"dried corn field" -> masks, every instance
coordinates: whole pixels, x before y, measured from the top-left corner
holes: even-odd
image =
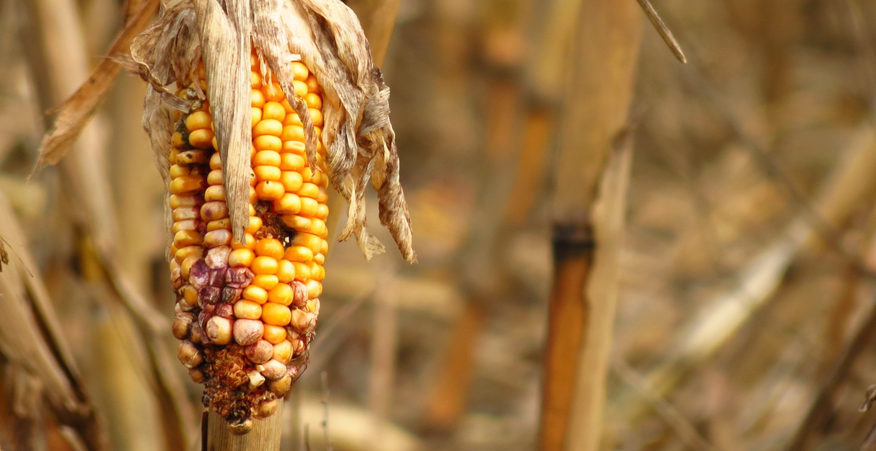
[[[285,450],[854,449],[876,446],[876,413],[861,408],[876,377],[876,302],[876,128],[876,4],[862,0],[652,1],[688,59],[682,65],[645,16],[642,1],[508,0],[352,0],[387,86],[418,264],[407,264],[378,220],[376,194],[368,191],[368,226],[388,249],[367,262],[355,241],[335,242],[348,210],[329,189],[328,253],[317,244],[311,254],[323,255],[325,279],[315,308],[320,314],[307,365],[276,417]],[[146,86],[124,57],[130,42],[118,39],[125,23],[142,30],[159,7],[154,0],[12,0],[0,5],[0,188],[0,449],[201,449],[202,389],[178,360],[173,328],[175,295],[168,269],[167,191],[141,123]],[[52,155],[36,170],[41,144],[60,106],[101,64],[120,72],[64,158]]]

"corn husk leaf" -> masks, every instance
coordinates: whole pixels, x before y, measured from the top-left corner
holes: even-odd
[[[316,167],[317,138],[303,99],[295,96],[289,62],[301,59],[313,73],[324,92],[324,129],[322,135],[327,152],[328,173],[333,185],[349,203],[347,222],[339,237],[340,241],[354,236],[367,259],[383,250],[382,244],[366,230],[365,192],[370,180],[378,193],[380,220],[389,230],[404,258],[411,263],[415,261],[409,215],[399,177],[399,163],[394,132],[389,120],[389,90],[372,60],[368,43],[354,13],[339,0],[165,0],[157,20],[132,43],[131,56],[142,77],[151,84],[144,111],[144,125],[152,138],[153,148],[165,171],[171,126],[169,108],[189,110],[194,105],[180,105],[180,99],[169,99],[176,90],[189,86],[199,61],[205,65],[210,103],[216,125],[218,146],[222,157],[229,209],[235,236],[242,236],[247,213],[251,136],[248,93],[249,43],[253,44],[264,69],[269,68],[304,124],[309,165]]]

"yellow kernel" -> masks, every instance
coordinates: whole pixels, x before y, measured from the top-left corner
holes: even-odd
[[[281,178],[282,173],[279,167],[275,166],[271,166],[261,165],[253,168],[257,180],[262,181],[275,181],[279,182]]]
[[[263,107],[263,119],[267,120],[270,119],[272,120],[283,121],[286,115],[286,111],[282,104],[274,101],[266,103]]]
[[[244,243],[237,241],[232,242],[232,249],[239,249],[244,248],[253,251],[255,246],[255,239],[252,234],[248,233],[244,233]]]
[[[221,169],[221,157],[219,152],[214,152],[211,156],[209,163],[210,169],[213,170],[217,169]]]
[[[174,222],[172,229],[172,233],[176,234],[178,232],[184,230],[197,230],[197,222],[193,218],[189,220],[179,221]]]
[[[321,252],[322,243],[324,240],[317,236],[312,234],[306,233],[298,233],[293,237],[292,244],[294,246],[304,246],[311,250],[315,254]]]
[[[306,263],[313,260],[313,251],[309,247],[305,246],[289,246],[289,249],[286,249],[286,254],[282,257],[292,262]]]
[[[313,93],[309,93],[305,96],[305,100],[309,108],[316,109],[322,109],[322,97],[317,94]]]
[[[250,216],[247,227],[245,228],[245,232],[252,234],[256,232],[261,228],[263,224],[262,219],[258,216]]]
[[[306,264],[298,262],[291,262],[295,268],[295,279],[303,281],[310,279],[310,266]]]
[[[262,315],[262,319],[266,324],[278,326],[284,326],[290,323],[291,317],[291,313],[288,307],[276,303],[268,302],[263,306]]]
[[[276,345],[281,343],[285,341],[286,335],[286,331],[284,327],[269,324],[265,324],[264,329],[263,338],[270,343]]]
[[[311,280],[307,282],[308,296],[311,300],[317,298],[321,295],[322,291],[322,283],[315,280]]]
[[[261,85],[261,78],[259,74],[254,71],[251,71],[250,77],[251,83],[251,87],[254,88],[259,88]]]
[[[300,173],[296,171],[283,171],[280,180],[283,185],[286,192],[295,192],[301,189],[303,183],[303,179]]]
[[[319,187],[316,196],[314,199],[321,204],[325,204],[328,200],[328,194],[327,190],[323,187]],[[318,208],[314,215],[318,214],[319,210]]]
[[[301,210],[300,215],[308,217],[315,217],[319,204],[315,199],[308,197],[301,197]]]
[[[273,349],[272,358],[286,365],[291,359],[292,353],[292,343],[287,340],[283,340],[273,345]]]
[[[303,97],[307,94],[308,90],[307,84],[303,81],[299,80],[293,80],[294,95],[297,97]]]
[[[276,181],[261,181],[256,185],[255,190],[259,198],[263,200],[276,200],[284,197],[285,191],[282,184]]]
[[[191,174],[190,171],[187,167],[176,164],[170,166],[169,171],[169,175],[171,178],[175,178]]]
[[[287,115],[290,114],[294,113],[294,111],[290,103],[289,102],[288,97],[281,102],[281,103]],[[285,117],[284,120],[285,122]]]
[[[208,247],[215,247],[220,246],[227,245],[231,242],[232,236],[230,230],[223,228],[206,232],[204,239],[204,245]]]
[[[199,207],[179,207],[172,210],[172,219],[175,221],[180,221],[184,220],[197,219],[198,215]]]
[[[251,270],[256,274],[276,274],[278,268],[278,264],[277,259],[272,257],[262,256],[256,256],[251,265]]]
[[[302,126],[303,123],[297,113],[291,110],[284,120],[284,126]]]
[[[303,63],[299,61],[295,61],[290,64],[293,74],[294,80],[299,80],[303,81],[307,79],[310,73],[307,67]]]
[[[314,126],[317,127],[323,127],[323,116],[321,111],[317,109],[309,108],[309,113]]]
[[[309,231],[311,224],[310,218],[298,215],[283,215],[281,219],[286,226],[296,231],[301,231],[313,233]]]
[[[295,275],[294,271],[294,267],[291,261],[284,259],[278,261],[278,265],[277,276],[280,283],[288,283],[294,280]]]
[[[193,307],[198,305],[198,291],[194,287],[190,285],[185,285],[182,290],[183,297],[185,301],[188,305]]]
[[[279,283],[279,279],[276,275],[262,274],[258,274],[260,275],[255,275],[252,284],[260,287],[264,289],[269,291],[276,287]]]
[[[204,186],[204,181],[203,177],[195,175],[189,175],[175,178],[170,182],[169,191],[172,194],[178,194],[196,191]]]
[[[223,173],[221,169],[214,169],[209,172],[207,176],[207,183],[210,185],[223,185]]]
[[[268,119],[263,116],[263,120],[258,123],[253,129],[252,133],[254,137],[265,135],[280,136],[283,131],[283,125],[280,120],[272,119]],[[266,106],[272,103],[276,104],[276,102],[269,102]],[[282,108],[278,103],[277,105]]]
[[[305,182],[301,187],[298,192],[299,196],[308,197],[314,199],[319,195],[319,187],[314,184],[309,182]],[[315,209],[314,212],[315,215]]]
[[[214,131],[214,136],[211,142],[211,144],[212,148],[217,149],[219,149],[219,147],[217,139]]]
[[[221,219],[207,222],[206,229],[208,232],[211,231],[223,229],[230,230],[231,226],[230,218],[223,218]]]
[[[283,258],[284,252],[283,244],[279,240],[272,238],[266,238],[257,241],[255,248],[256,255],[270,257],[276,260]]]
[[[314,255],[314,257],[313,261],[318,264],[323,265],[324,265],[325,261],[325,254],[319,253],[318,253]]]
[[[257,320],[261,318],[262,308],[258,303],[244,299],[241,299],[234,303],[233,309],[234,315],[237,318]]]
[[[303,127],[300,125],[287,125],[282,128],[282,133],[280,137],[284,142],[289,141],[298,141],[303,143],[305,140],[305,135]]]
[[[294,153],[290,153],[284,152],[281,156],[280,168],[285,171],[299,171],[304,168],[306,163],[304,157],[300,155]]]
[[[328,243],[326,239],[321,239],[320,244],[320,248],[319,252],[323,254],[327,254],[328,250]]]
[[[326,220],[327,217],[329,212],[328,205],[324,203],[320,203],[317,208],[316,214],[313,216],[322,220]]]
[[[191,269],[193,266],[201,257],[200,255],[193,255],[184,259],[180,264],[181,275],[183,279],[188,279],[190,275]]]
[[[226,201],[226,195],[224,186],[220,185],[210,185],[205,191],[204,197],[205,201],[209,202],[214,201]]]
[[[266,100],[271,101],[281,101],[285,96],[280,86],[276,82],[269,85],[263,87],[264,95]]]
[[[251,108],[251,115],[252,117],[251,126],[254,127],[261,121],[262,117],[262,109],[254,106],[252,107]]]
[[[242,294],[243,298],[254,302],[260,304],[264,304],[267,300],[267,291],[260,287],[255,285],[248,285],[244,290]]]
[[[311,279],[318,281],[323,281],[325,277],[325,272],[324,267],[314,262],[311,265]]]
[[[254,166],[258,166],[262,165],[279,167],[282,161],[280,153],[276,151],[265,150],[261,151],[255,152],[253,158],[252,163]]]
[[[169,204],[172,210],[179,207],[193,207],[198,205],[200,201],[197,196],[191,195],[171,195],[169,199]]]
[[[194,257],[198,258],[203,255],[203,248],[199,245],[192,245],[181,248],[175,252],[175,256],[176,260],[181,262],[190,257]]]
[[[205,221],[211,221],[223,219],[228,217],[228,211],[227,204],[223,201],[214,201],[210,202],[207,202],[202,205],[200,209],[200,216]]]
[[[251,106],[257,108],[261,109],[265,102],[265,98],[262,90],[258,89],[251,89]]]
[[[182,248],[191,245],[200,244],[203,238],[201,234],[194,231],[180,231],[174,234],[173,244],[178,248]]]
[[[282,214],[295,214],[300,212],[301,208],[301,199],[296,194],[290,193],[284,193],[280,198],[274,201],[273,206],[275,212]],[[278,184],[280,187],[282,190],[282,185]]]
[[[176,148],[180,148],[184,146],[185,144],[181,133],[179,132],[174,132],[172,135],[171,141],[172,147]],[[170,160],[173,161],[173,159]]]
[[[291,286],[285,283],[283,284],[278,284],[271,289],[268,294],[268,298],[269,302],[271,302],[286,306],[290,305],[292,303],[294,292]]]
[[[282,140],[278,136],[270,135],[261,135],[254,138],[254,146],[257,151],[262,151],[269,150],[279,152],[283,149],[283,144]]]
[[[316,78],[311,75],[306,81],[307,87],[308,87],[308,91],[311,92],[317,93],[321,91],[321,88],[318,83],[316,79]]]
[[[194,112],[187,116],[185,120],[185,124],[187,131],[191,132],[195,130],[204,129],[210,129],[212,121],[212,119],[209,113],[203,110],[199,110]]]
[[[239,248],[231,251],[228,257],[228,262],[229,266],[242,267],[246,267],[250,266],[256,255],[249,249],[243,248]]]
[[[316,218],[312,218],[310,227],[306,231],[324,239],[327,238],[328,232],[325,222]]]
[[[211,148],[213,145],[214,132],[208,129],[198,129],[189,133],[189,142],[191,146],[204,149]]]

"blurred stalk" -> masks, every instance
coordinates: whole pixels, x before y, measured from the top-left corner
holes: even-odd
[[[633,94],[635,68],[641,34],[641,20],[636,3],[583,0],[576,14],[577,22],[563,91],[564,103],[560,111],[559,149],[554,169],[553,222],[554,279],[549,301],[549,318],[540,432],[540,448],[544,450],[590,450],[598,448],[602,426],[605,380],[617,291],[618,238],[622,235],[623,205],[629,168],[629,133],[627,129],[628,108]],[[593,211],[600,195],[613,204],[601,206],[611,213]],[[600,193],[600,180],[608,164],[611,170]],[[619,151],[617,159],[609,165],[613,151]],[[605,237],[612,237],[604,242],[598,241]]]

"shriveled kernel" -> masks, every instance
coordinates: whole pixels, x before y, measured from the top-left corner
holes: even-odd
[[[250,266],[254,259],[255,255],[253,251],[249,249],[243,248],[232,250],[228,258],[228,262],[230,266],[239,266],[246,267]]]
[[[264,326],[261,320],[241,319],[234,320],[233,329],[233,336],[235,340],[239,345],[246,346],[256,343],[261,338],[264,331]]]
[[[288,248],[285,253],[284,258],[292,262],[298,262],[305,263],[309,262],[313,259],[314,255],[313,251],[309,247],[300,245],[293,245]]]
[[[285,284],[278,284],[271,289],[268,294],[268,301],[271,303],[275,303],[281,305],[286,306],[291,305],[294,293],[291,285]]]
[[[285,340],[287,333],[285,327],[265,324],[264,329],[264,339],[273,344],[277,344]]]
[[[202,383],[204,380],[204,376],[203,372],[197,369],[189,369],[188,372],[190,377],[193,382],[198,383]]]
[[[278,261],[278,265],[277,276],[280,283],[288,283],[294,280],[295,273],[294,272],[294,267],[291,261],[284,259]]]
[[[191,132],[195,130],[204,129],[210,130],[212,119],[209,113],[200,109],[188,115],[185,119],[185,124],[187,131]]]
[[[246,319],[251,319],[256,320],[261,318],[262,308],[260,304],[255,302],[244,299],[241,299],[234,303],[233,310],[235,318]]]
[[[242,294],[243,298],[254,302],[260,304],[264,304],[267,300],[268,294],[266,290],[260,287],[254,285],[250,285],[245,288]]]
[[[181,341],[178,347],[178,358],[185,367],[190,369],[194,368],[200,364],[202,360],[202,356],[198,350],[192,342],[185,340],[186,341]]]
[[[283,258],[284,252],[283,244],[278,240],[274,238],[263,238],[265,239],[258,240],[256,244],[255,251],[257,255],[271,257],[274,259],[279,259]]]
[[[292,327],[299,331],[303,332],[309,330],[313,323],[314,315],[310,313],[300,310],[292,310],[292,318],[290,323]]]
[[[265,418],[274,415],[278,410],[280,406],[280,399],[272,399],[260,402],[254,414],[255,418]],[[278,382],[273,380],[270,387],[273,387],[274,382]],[[272,392],[275,389],[271,388]]]
[[[284,193],[280,198],[275,200],[273,204],[274,210],[276,212],[284,215],[291,214],[296,214],[300,212],[301,208],[301,198],[295,194],[291,193],[285,193],[285,190]],[[282,190],[282,185],[279,186]]]
[[[188,334],[192,324],[193,320],[192,314],[186,313],[181,313],[176,315],[172,324],[172,332],[175,338],[180,339],[180,340],[185,339]]]
[[[276,274],[278,267],[278,262],[276,258],[265,256],[257,256],[253,261],[251,265],[251,270],[256,274]]]
[[[279,379],[286,374],[286,366],[282,363],[272,359],[262,365],[261,373],[267,378],[272,380]]]
[[[281,181],[282,172],[279,167],[275,166],[266,166],[257,166],[253,168],[257,180],[262,181]]]
[[[210,343],[218,345],[228,344],[231,340],[232,330],[231,320],[218,316],[213,316],[208,320],[204,329],[205,335]]]
[[[283,197],[285,193],[282,183],[275,181],[265,180],[267,181],[262,181],[257,184],[255,189],[259,198],[263,200],[277,200]]]
[[[272,359],[273,355],[273,345],[264,339],[261,339],[246,348],[245,353],[248,359],[255,363],[265,363]]]

